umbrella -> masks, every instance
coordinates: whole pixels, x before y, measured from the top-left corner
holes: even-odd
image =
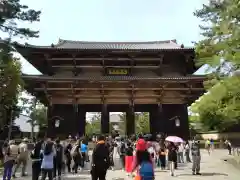
[[[182,138],[175,136],[169,136],[164,140],[176,143],[180,143],[184,142]]]

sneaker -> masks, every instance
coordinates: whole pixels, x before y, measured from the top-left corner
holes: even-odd
[[[198,172],[197,174],[196,172],[196,175],[200,175],[202,174]]]
[[[195,175],[195,172],[192,172],[192,175]]]

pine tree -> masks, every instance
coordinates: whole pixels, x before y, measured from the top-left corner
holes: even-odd
[[[18,59],[14,58],[12,52],[13,50],[11,42],[11,38],[15,36],[19,37],[24,38],[38,37],[38,31],[33,30],[26,27],[20,27],[18,23],[21,22],[31,22],[39,21],[40,13],[42,12],[29,9],[27,5],[20,4],[20,0],[0,0],[0,32],[7,35],[8,38],[4,40],[0,38],[0,125],[7,124],[12,121],[15,117],[19,115],[20,110],[17,106],[18,100],[18,96],[21,91],[21,86],[23,85],[21,77],[21,65]]]
[[[205,83],[209,93],[201,97],[200,101],[194,103],[192,106],[193,111],[199,114],[199,119],[208,130],[218,130],[222,131],[231,126],[240,123],[240,81],[240,77],[231,77],[230,75],[239,68],[240,64],[240,0],[212,0],[209,5],[203,5],[202,9],[196,11],[194,15],[203,20],[203,25],[199,27],[202,29],[203,40],[202,40],[196,44],[197,59],[199,64],[207,64],[216,69],[212,74],[214,79]]]

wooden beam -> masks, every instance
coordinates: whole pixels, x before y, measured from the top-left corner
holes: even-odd
[[[148,58],[144,58],[136,57],[136,60],[143,61],[147,61],[152,60],[150,61],[154,60],[159,61],[159,58],[158,57],[154,58],[150,57]],[[78,61],[82,61],[81,60],[83,61],[92,60],[97,60],[102,61],[102,58],[100,57],[98,58],[74,58]],[[56,61],[72,61],[72,58],[52,58],[49,60]],[[129,60],[129,58],[119,57],[116,59],[119,61],[124,61]],[[108,61],[112,61],[113,59],[111,58],[117,58],[115,57],[109,57],[104,60]]]
[[[158,90],[162,91],[164,89],[162,88],[140,88],[134,87],[134,91],[158,91]],[[49,91],[70,91],[71,89],[72,88],[62,87],[56,88],[58,87],[52,88],[50,87],[46,89]],[[81,90],[82,91],[101,91],[102,88],[80,88],[76,87],[75,90],[77,91]],[[127,90],[129,91],[133,89],[131,88],[109,88],[105,87],[104,90],[111,91],[123,91]],[[189,88],[164,88],[165,91],[189,91]],[[191,88],[191,91],[205,91],[205,89],[203,88]],[[42,91],[45,89],[43,88],[34,88],[35,91]]]
[[[88,98],[92,99],[97,98],[101,99],[102,98],[102,94],[76,94],[75,97],[82,98]],[[121,94],[116,95],[106,94],[105,93],[104,98],[124,98],[131,99],[132,97],[133,96],[128,94],[124,95],[126,94],[120,95]],[[134,97],[136,98],[134,99],[141,98],[157,98],[160,96],[155,94],[144,95],[140,95],[136,94]],[[194,97],[198,97],[196,96],[180,95],[176,96],[163,96],[162,98],[168,99],[169,98],[179,98]],[[62,95],[62,97],[65,97],[72,98],[72,95],[70,95],[70,96],[66,94],[67,95]],[[54,94],[53,95],[54,97]]]
[[[76,68],[80,68],[95,69],[110,68],[127,68],[131,69],[129,68],[138,69],[147,69],[145,68],[152,69],[156,69],[160,67],[158,66],[146,66],[142,65],[130,66],[132,65],[128,66],[109,66],[91,65],[93,66],[87,65],[76,65]],[[68,69],[74,67],[70,65],[55,65],[51,67],[56,68],[64,68],[62,69],[66,68]],[[101,61],[106,61],[104,60],[103,60]]]

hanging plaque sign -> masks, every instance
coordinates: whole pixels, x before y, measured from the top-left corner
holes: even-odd
[[[129,69],[125,68],[108,68],[107,70],[107,74],[110,75],[128,75],[129,73]]]

